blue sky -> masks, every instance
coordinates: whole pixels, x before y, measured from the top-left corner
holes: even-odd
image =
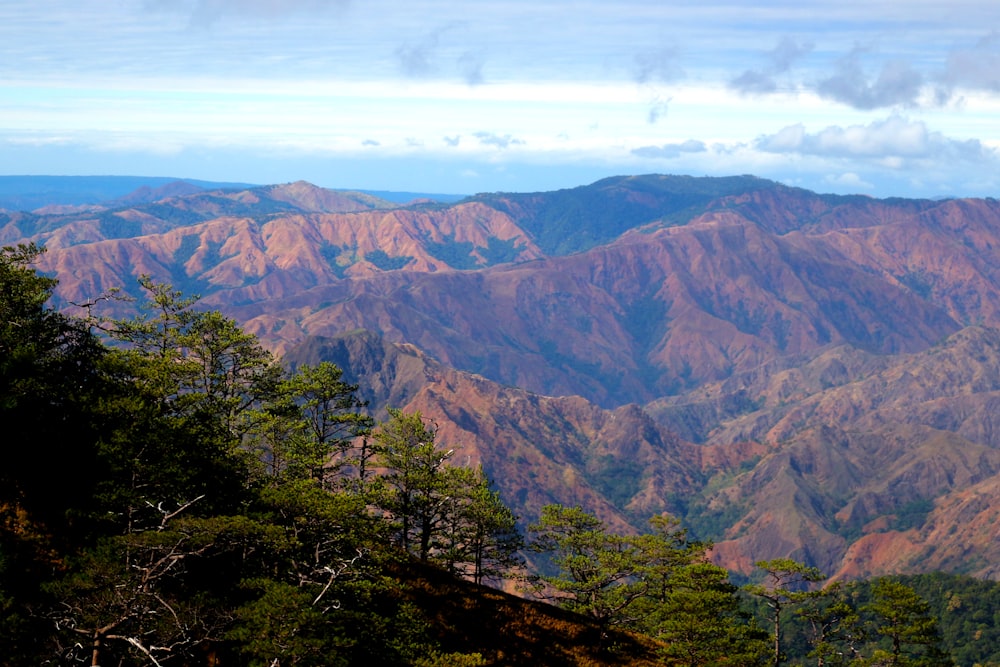
[[[734,2],[500,0],[493,2],[439,0],[6,0],[0,6],[0,174],[128,174],[271,183],[305,180],[328,187],[455,193],[544,190],[579,185],[613,174],[668,173],[699,175],[755,174],[815,190],[881,196],[1000,196],[1000,4],[993,0],[873,0]]]

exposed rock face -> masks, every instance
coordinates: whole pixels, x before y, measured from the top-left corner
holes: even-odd
[[[666,510],[684,516],[700,535],[716,538],[715,558],[744,572],[758,559],[792,555],[842,577],[938,567],[995,577],[1000,528],[996,515],[1000,476],[1000,304],[1000,203],[993,200],[914,201],[822,196],[750,177],[722,179],[647,176],[612,179],[555,193],[481,195],[452,205],[424,204],[399,207],[366,195],[328,191],[305,183],[211,192],[169,185],[98,207],[0,213],[0,243],[34,240],[49,246],[40,267],[59,276],[62,303],[85,301],[114,286],[136,295],[135,277],[144,274],[202,296],[294,361],[335,360],[356,376],[374,405],[419,409],[437,422],[443,440],[471,462],[482,462],[519,514],[530,520],[545,501],[585,505],[614,525],[641,528],[649,514]]]

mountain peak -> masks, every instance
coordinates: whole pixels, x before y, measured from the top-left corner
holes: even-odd
[[[326,213],[344,213],[380,209],[394,208],[398,205],[368,194],[354,191],[341,191],[322,188],[306,181],[300,180],[295,182],[279,185],[264,186],[254,189],[266,198],[291,204],[304,211]]]

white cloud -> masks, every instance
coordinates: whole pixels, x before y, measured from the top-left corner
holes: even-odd
[[[794,63],[809,54],[814,49],[814,43],[806,41],[799,42],[785,35],[778,43],[775,48],[765,54],[765,63],[762,67],[755,69],[748,69],[730,81],[728,86],[744,94],[759,94],[772,93],[778,90],[778,84],[777,77],[790,69]]]
[[[505,149],[511,146],[523,145],[527,142],[507,134],[501,135],[491,132],[480,131],[473,134],[478,140],[480,144],[484,146],[491,146],[500,149]]]
[[[483,71],[485,62],[483,56],[470,52],[465,52],[458,59],[457,64],[463,79],[468,85],[478,85],[485,82]]]
[[[667,114],[671,100],[671,97],[662,97],[658,95],[654,95],[651,100],[649,110],[647,116],[647,122],[650,124],[655,124]]]
[[[679,55],[675,47],[667,46],[637,53],[634,57],[634,77],[637,82],[643,84],[653,82],[667,82],[675,80],[683,76],[683,71],[679,65]]]
[[[923,159],[978,161],[994,156],[993,152],[976,139],[962,140],[951,139],[939,132],[929,130],[924,122],[911,120],[899,115],[892,115],[886,119],[875,121],[867,125],[832,126],[811,134],[800,124],[789,126],[774,134],[759,137],[755,143],[756,148],[764,152],[823,156],[828,157],[890,160],[887,165],[901,166],[904,160]]]
[[[1000,32],[995,31],[979,40],[972,48],[956,49],[949,54],[943,81],[949,85],[1000,92]]]
[[[848,191],[867,190],[872,190],[875,188],[874,184],[866,181],[857,174],[853,172],[846,172],[841,174],[828,176],[823,180],[830,185],[834,186],[839,189],[847,189]]]
[[[845,104],[858,109],[867,110],[897,106],[914,107],[920,97],[925,81],[924,76],[904,60],[890,60],[884,63],[877,77],[872,80],[862,65],[862,56],[867,50],[857,48],[838,62],[836,72],[831,76],[820,81],[815,88],[817,93],[825,98]]]
[[[688,153],[699,153],[706,152],[707,148],[704,142],[696,140],[689,140],[679,143],[664,144],[657,146],[644,146],[631,150],[632,154],[644,158],[671,159],[679,157],[683,154]]]
[[[429,33],[415,43],[408,43],[398,47],[394,53],[400,69],[405,76],[416,77],[430,76],[438,70],[435,61],[442,34],[447,31],[448,27],[440,27]]]

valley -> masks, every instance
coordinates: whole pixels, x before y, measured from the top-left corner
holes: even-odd
[[[138,275],[169,283],[235,319],[291,365],[331,360],[343,368],[380,420],[387,406],[420,411],[437,424],[442,443],[469,464],[481,463],[515,513],[530,523],[547,502],[584,506],[616,530],[642,529],[651,515],[669,511],[701,538],[715,541],[712,558],[735,573],[750,574],[755,559],[796,558],[840,579],[941,570],[1000,580],[1000,428],[994,424],[1000,397],[1000,203],[992,199],[931,201],[821,195],[752,177],[706,178],[649,175],[614,178],[567,190],[529,194],[487,193],[450,203],[424,200],[402,205],[367,194],[325,190],[305,183],[219,189],[165,185],[130,198],[28,211],[0,210],[0,244],[36,242],[48,248],[37,266],[58,279],[57,306],[73,314],[104,293],[139,296]],[[129,317],[134,303],[116,298],[88,309],[100,317]]]

